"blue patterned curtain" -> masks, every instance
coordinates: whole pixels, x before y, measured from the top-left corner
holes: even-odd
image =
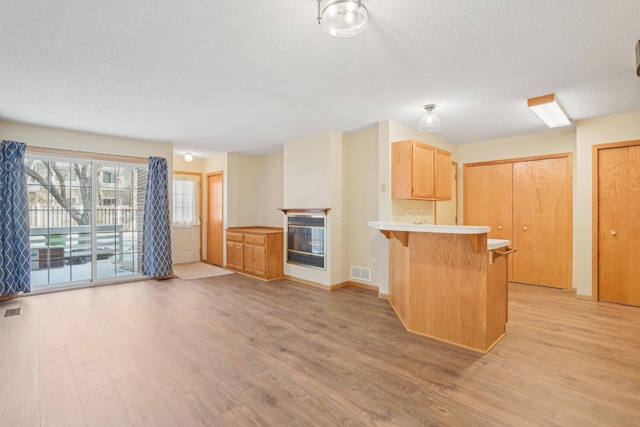
[[[0,146],[0,297],[21,292],[30,292],[30,234],[26,169],[24,161],[26,147],[24,143],[3,140]]]
[[[172,269],[171,230],[169,212],[168,171],[166,158],[150,157],[149,160],[144,212],[143,231],[142,274],[153,277],[161,277],[171,275]]]

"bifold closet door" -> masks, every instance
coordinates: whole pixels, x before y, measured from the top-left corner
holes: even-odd
[[[513,256],[513,281],[567,289],[570,287],[572,258],[572,201],[569,157],[544,159],[518,162],[513,163],[513,247],[518,250]]]
[[[640,146],[624,147],[598,150],[598,299],[604,301],[640,306]]]
[[[513,246],[512,235],[512,163],[505,163],[501,164],[493,164],[464,167],[464,201],[464,225],[488,225],[492,228],[487,237],[492,238],[510,240]],[[512,280],[512,257],[509,257],[509,280]]]

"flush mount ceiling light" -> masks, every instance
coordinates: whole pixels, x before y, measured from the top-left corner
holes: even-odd
[[[185,154],[184,159],[186,162],[190,162],[194,159],[193,158],[192,154],[188,152],[188,153]]]
[[[550,128],[554,128],[570,126],[571,122],[560,106],[555,100],[555,95],[552,94],[542,96],[528,99],[528,107]]]
[[[317,0],[318,4],[318,22],[327,33],[336,37],[351,37],[361,33],[366,28],[368,19],[368,11],[365,4],[368,0]]]
[[[435,104],[428,104],[423,107],[427,112],[422,118],[419,123],[418,127],[420,131],[429,133],[438,132],[441,128],[440,120],[432,113],[436,106]]]

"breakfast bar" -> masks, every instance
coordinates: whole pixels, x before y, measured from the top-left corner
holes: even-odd
[[[487,226],[451,226],[424,224],[413,224],[391,221],[373,221],[366,224],[383,232],[389,242],[389,302],[408,331],[485,353],[489,351],[504,335],[507,318],[507,267],[506,256],[513,251],[508,240],[487,239],[487,234],[491,228]]]

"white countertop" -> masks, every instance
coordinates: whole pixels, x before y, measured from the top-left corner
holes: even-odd
[[[422,224],[413,224],[395,221],[370,221],[366,223],[370,227],[383,231],[398,231],[415,232],[432,233],[455,234],[480,234],[487,233],[491,230],[489,226],[468,226],[446,225]]]
[[[509,240],[499,239],[487,239],[487,246],[488,250],[493,250],[509,246],[510,245],[510,241]]]

